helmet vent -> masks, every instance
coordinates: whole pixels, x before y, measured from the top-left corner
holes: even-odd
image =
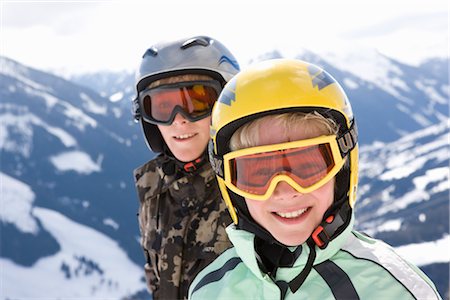
[[[186,49],[190,47],[198,45],[203,46],[205,47],[209,45],[209,40],[205,39],[207,38],[199,37],[195,37],[197,38],[193,38],[186,41],[182,44],[181,49]]]
[[[143,58],[148,55],[150,55],[154,57],[155,56],[158,54],[158,50],[154,47],[150,47],[152,48],[147,49],[143,56]]]

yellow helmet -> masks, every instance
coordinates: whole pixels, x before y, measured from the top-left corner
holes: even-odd
[[[337,184],[345,183],[345,190],[342,194],[346,201],[340,201],[335,197],[335,202],[346,202],[351,210],[355,204],[358,173],[358,152],[356,128],[351,106],[345,93],[342,88],[333,77],[317,66],[303,61],[291,59],[273,59],[253,65],[234,76],[224,88],[212,111],[211,142],[209,147],[210,159],[217,176],[220,189],[234,223],[238,224],[245,210],[240,208],[241,199],[227,187],[224,179],[223,164],[223,156],[230,152],[229,141],[234,132],[240,127],[246,123],[266,115],[297,111],[302,112],[316,111],[326,117],[334,120],[339,126],[338,138],[339,147],[344,156],[348,156],[349,166],[348,170],[337,175]],[[339,176],[344,178],[339,182]]]

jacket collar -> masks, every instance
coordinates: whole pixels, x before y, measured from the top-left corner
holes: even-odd
[[[190,184],[189,183],[188,174],[183,172],[177,172],[171,175],[167,175],[164,171],[163,164],[165,160],[163,156],[159,156],[154,159],[146,163],[142,166],[136,169],[134,172],[136,180],[136,186],[139,186],[147,188],[146,197],[151,198],[157,195],[165,192],[170,189],[174,191],[179,191],[182,189],[189,188]],[[209,163],[205,163],[194,173],[191,175],[203,177],[204,185],[211,182],[215,179],[215,174]]]
[[[255,235],[244,230],[237,229],[235,225],[231,223],[226,230],[229,238],[234,246],[238,256],[242,259],[243,263],[251,270],[254,275],[262,280],[269,277],[259,269],[255,254],[255,249],[254,245]],[[331,258],[340,250],[347,240],[353,228],[354,218],[353,212],[351,218],[349,225],[341,234],[331,241],[325,249],[321,249],[316,246],[316,257],[314,261],[314,265],[321,263]],[[277,272],[277,280],[291,281],[294,277],[302,271],[306,264],[310,250],[307,244],[304,243],[298,247],[302,247],[301,253],[291,268],[286,268],[280,267]],[[296,247],[290,247],[293,252]]]

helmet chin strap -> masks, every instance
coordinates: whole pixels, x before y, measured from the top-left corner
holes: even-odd
[[[169,176],[175,175],[179,170],[185,174],[190,174],[194,173],[204,165],[208,160],[207,155],[207,151],[205,150],[200,157],[192,161],[187,162],[183,162],[177,159],[168,148],[165,144],[163,154],[166,159],[163,164],[162,167],[164,173]]]

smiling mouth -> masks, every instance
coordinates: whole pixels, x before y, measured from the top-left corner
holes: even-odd
[[[176,136],[173,137],[177,140],[183,140],[191,138],[196,135],[198,134],[194,133],[191,133],[189,134],[184,134]]]
[[[285,213],[279,212],[273,212],[277,215],[281,217],[289,219],[296,218],[300,216],[309,210],[309,208],[304,208],[299,210]]]

